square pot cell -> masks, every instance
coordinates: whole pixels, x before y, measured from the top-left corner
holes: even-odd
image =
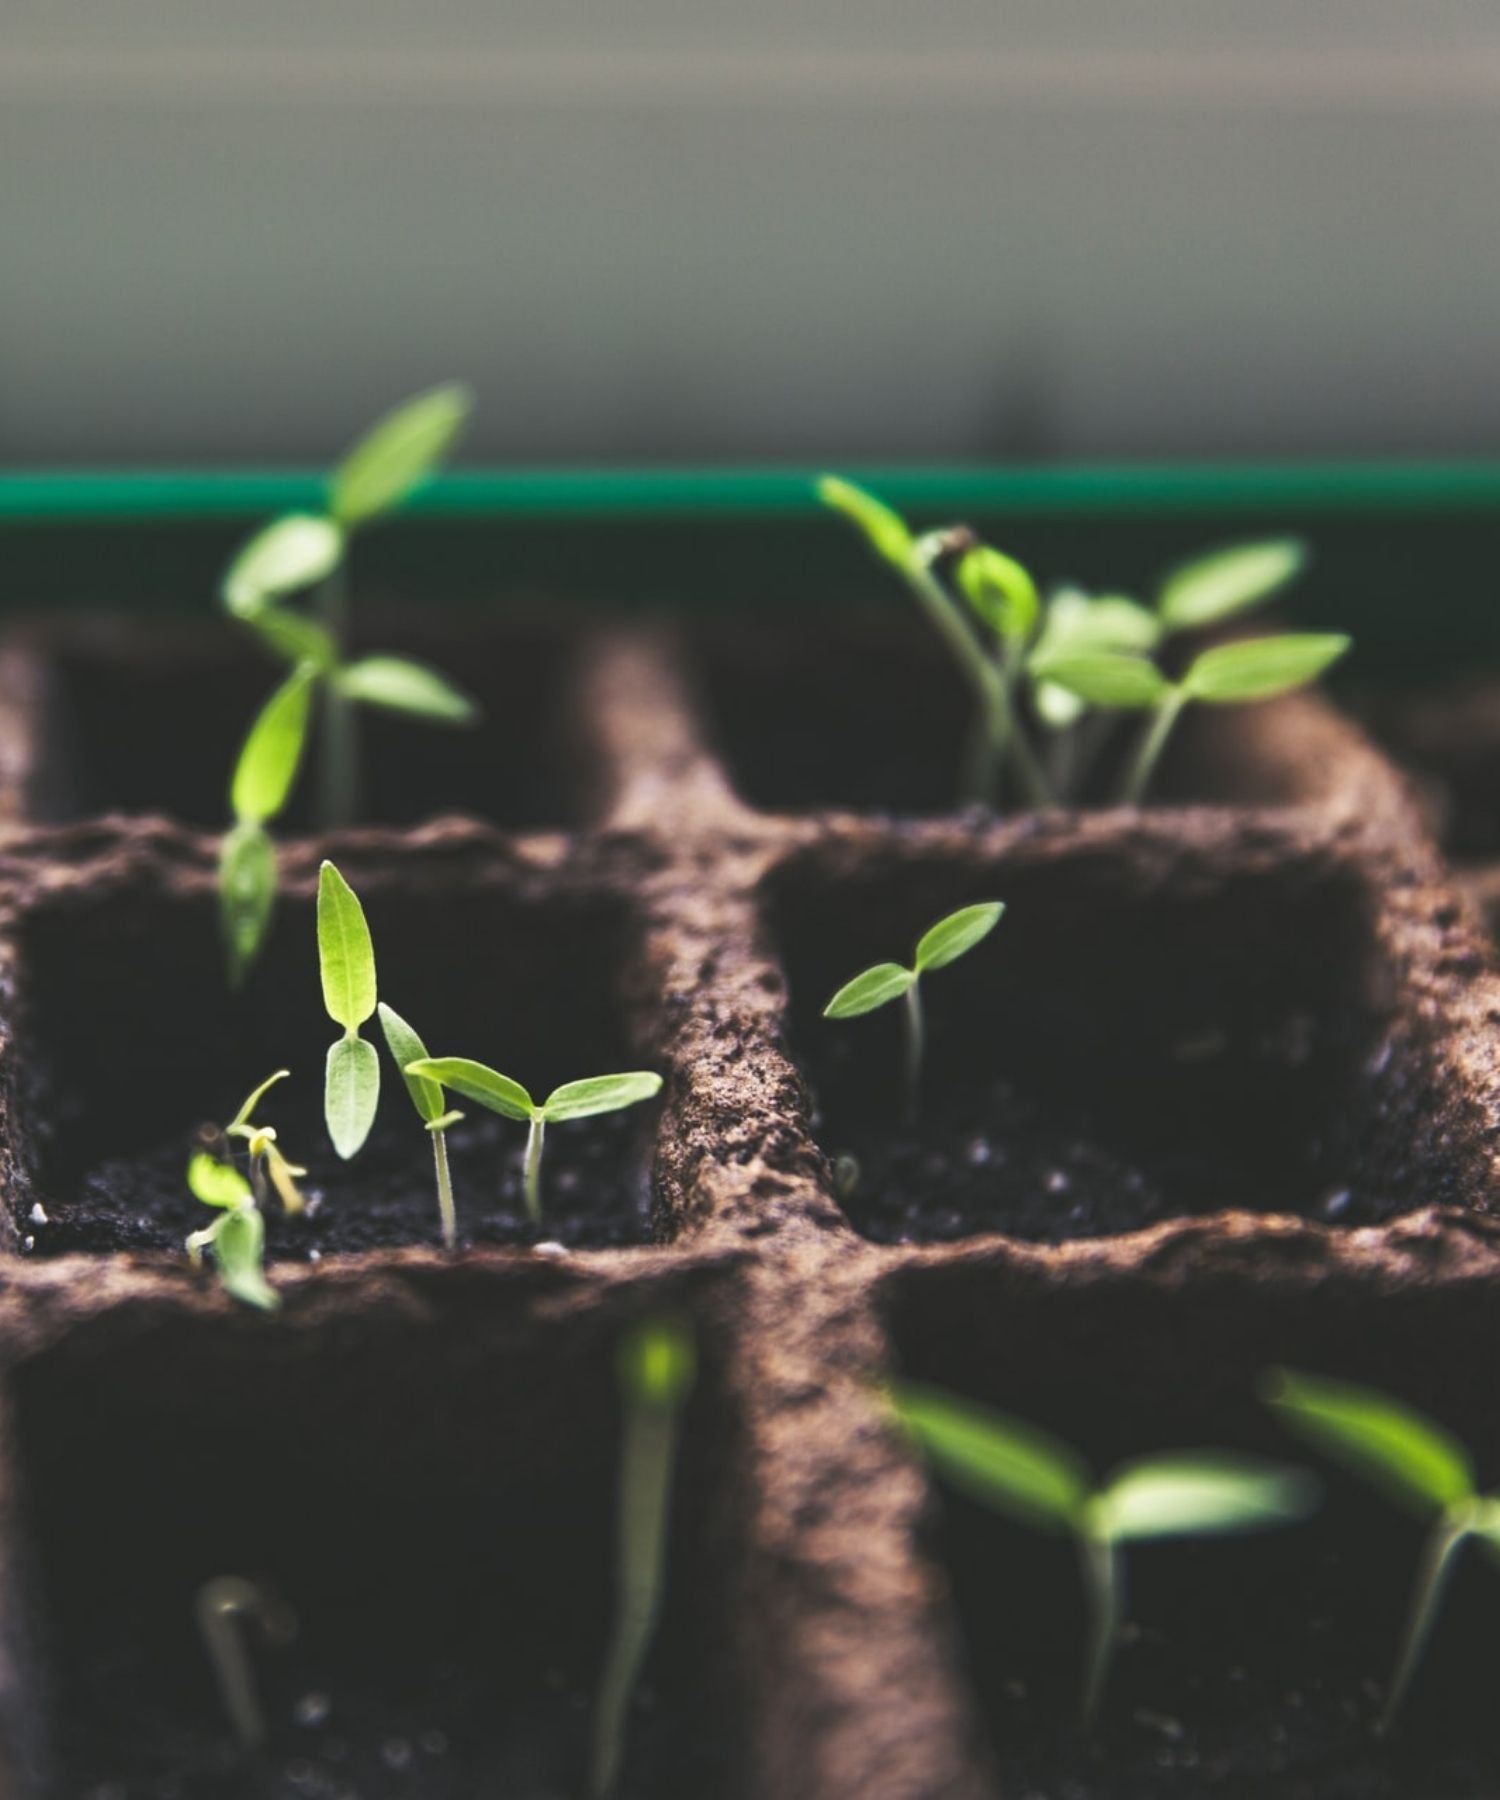
[[[381,1057],[381,1098],[376,1124],[362,1151],[347,1163],[334,1155],[322,1117],[323,1060],[338,1031],[322,1010],[311,887],[283,893],[268,949],[239,992],[227,988],[214,897],[204,885],[116,884],[105,877],[98,885],[28,908],[17,924],[14,1034],[5,1051],[21,1171],[11,1193],[14,1223],[34,1254],[131,1249],[181,1251],[186,1235],[209,1219],[184,1186],[184,1170],[205,1125],[224,1125],[256,1084],[281,1067],[291,1074],[268,1093],[256,1121],[274,1125],[286,1155],[309,1168],[304,1188],[318,1205],[290,1219],[275,1204],[267,1212],[268,1257],[299,1259],[440,1240],[431,1145],[373,1017],[362,1029]],[[432,1054],[473,1056],[512,1075],[541,1097],[562,1080],[656,1064],[628,1024],[618,985],[630,938],[614,898],[546,885],[515,871],[505,879],[465,878],[444,861],[423,880],[411,860],[383,875],[342,864],[364,902],[375,945],[381,995],[416,1028]],[[651,1234],[650,1164],[655,1106],[554,1126],[547,1132],[541,1227],[526,1221],[520,1182],[527,1127],[460,1100],[465,1119],[447,1133],[461,1244],[551,1241],[594,1246],[645,1241]]]
[[[816,1139],[829,1158],[854,1158],[837,1169],[838,1192],[855,1227],[880,1242],[952,1238],[988,1231],[1050,1241],[1128,1231],[1175,1216],[1235,1209],[1299,1213],[1341,1224],[1369,1223],[1458,1193],[1452,1142],[1426,1148],[1436,1082],[1419,1026],[1405,1017],[1394,962],[1373,922],[1374,900],[1357,866],[1286,842],[1277,856],[1232,851],[1200,863],[1188,837],[1149,840],[1136,831],[1089,838],[1066,831],[1021,839],[989,861],[973,853],[806,855],[772,879],[772,917],[790,981],[790,1047],[810,1086]],[[890,959],[909,964],[920,932],[959,905],[994,898],[1008,903],[997,929],[961,961],[923,978],[928,1057],[916,1123],[902,1117],[904,1021],[900,1002],[858,1018],[828,1021],[820,1014],[837,987],[867,966]]]
[[[32,736],[23,801],[30,816],[46,824],[110,812],[164,814],[214,831],[226,826],[231,770],[252,720],[287,671],[232,623],[142,626],[115,620],[91,620],[28,640],[21,653],[38,659],[28,720]],[[416,619],[409,609],[360,622],[358,651],[410,655],[437,668],[479,703],[483,718],[473,727],[454,728],[362,706],[357,713],[364,822],[400,826],[445,813],[467,813],[513,829],[559,827],[576,821],[585,807],[590,775],[572,720],[571,657],[563,633],[477,609]],[[280,825],[284,834],[310,831],[319,745],[315,723],[297,792]]]
[[[176,1315],[97,1315],[13,1375],[10,1406],[25,1525],[18,1562],[35,1613],[24,1800],[124,1794],[131,1800],[308,1800],[308,1796],[456,1800],[491,1794],[551,1800],[581,1792],[598,1680],[613,1618],[620,1410],[614,1360],[628,1322],[656,1308],[694,1309],[694,1284],[657,1279],[586,1302],[559,1281],[471,1281],[447,1269],[416,1306],[382,1306],[378,1289],[314,1322]],[[721,1398],[717,1341],[699,1331],[699,1388],[681,1417],[662,1622],[631,1717],[621,1797],[727,1795],[737,1728],[725,1600],[734,1504],[735,1428]],[[248,1577],[295,1615],[295,1635],[277,1648],[252,1639],[251,1657],[268,1736],[263,1756],[246,1771],[194,1620],[202,1584],[227,1574]]]
[[[1323,1279],[1281,1288],[1274,1268],[1232,1280],[1015,1282],[974,1266],[914,1272],[892,1284],[889,1307],[901,1372],[1037,1425],[1078,1449],[1099,1477],[1140,1456],[1189,1449],[1247,1453],[1315,1471],[1324,1485],[1320,1510],[1307,1521],[1248,1537],[1132,1543],[1125,1550],[1126,1621],[1093,1733],[1078,1729],[1086,1618],[1076,1549],[1068,1538],[1026,1529],[934,1477],[922,1544],[946,1574],[969,1683],[993,1745],[1001,1793],[1065,1793],[1074,1800],[1317,1800],[1358,1795],[1364,1800],[1480,1800],[1500,1790],[1500,1724],[1493,1705],[1492,1648],[1500,1615],[1500,1569],[1473,1545],[1460,1561],[1396,1731],[1384,1741],[1376,1733],[1428,1522],[1393,1505],[1284,1430],[1256,1396],[1261,1373],[1273,1364],[1365,1383],[1395,1395],[1447,1426],[1473,1451],[1482,1484],[1500,1482],[1500,1443],[1490,1375],[1499,1346],[1490,1294]]]
[[[709,732],[742,799],[764,812],[791,814],[827,809],[911,816],[952,813],[964,804],[963,769],[973,710],[965,682],[921,620],[893,607],[875,605],[857,612],[812,612],[784,626],[771,618],[754,629],[722,626],[692,639],[697,684]],[[1151,797],[1166,804],[1209,803],[1271,806],[1294,803],[1326,788],[1329,772],[1319,758],[1300,768],[1299,724],[1283,707],[1189,708],[1166,752]],[[1109,804],[1116,793],[1124,757],[1135,742],[1141,721],[1130,716],[1107,729],[1076,792],[1089,806]],[[1001,802],[1016,805],[1014,788]]]

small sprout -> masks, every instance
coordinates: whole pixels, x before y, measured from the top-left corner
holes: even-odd
[[[1434,1422],[1381,1392],[1353,1384],[1278,1370],[1268,1375],[1263,1391],[1270,1407],[1291,1430],[1386,1493],[1395,1503],[1431,1521],[1380,1724],[1382,1734],[1389,1729],[1407,1693],[1433,1627],[1444,1590],[1458,1553],[1471,1538],[1483,1541],[1493,1555],[1500,1553],[1500,1493],[1480,1494],[1472,1460],[1464,1448]]]
[[[584,1118],[615,1111],[654,1097],[662,1088],[662,1077],[650,1072],[632,1072],[588,1078],[560,1085],[539,1105],[519,1083],[478,1062],[464,1058],[421,1058],[406,1064],[404,1074],[436,1082],[503,1116],[529,1125],[524,1167],[523,1189],[528,1216],[534,1225],[541,1222],[541,1165],[546,1124]]]
[[[905,1088],[907,1117],[915,1120],[919,1107],[924,1052],[925,1024],[920,995],[920,977],[949,964],[977,946],[993,929],[1005,911],[1004,903],[996,901],[969,905],[936,922],[917,942],[912,968],[889,962],[873,966],[845,983],[825,1005],[823,1017],[835,1019],[851,1018],[871,1012],[899,998],[904,999],[906,1035]]]
[[[185,1243],[192,1262],[199,1263],[204,1249],[212,1248],[221,1285],[234,1299],[266,1311],[276,1311],[281,1301],[264,1277],[264,1222],[249,1182],[237,1169],[202,1151],[192,1157],[187,1170],[188,1186],[197,1199],[221,1212],[213,1225],[191,1234]]]
[[[443,1090],[438,1082],[409,1072],[410,1065],[428,1056],[424,1044],[409,1024],[383,1001],[377,1007],[387,1045],[416,1108],[432,1138],[440,1218],[444,1247],[451,1252],[456,1246],[456,1219],[446,1142],[446,1131],[465,1116],[460,1112],[445,1110]]]
[[[244,1139],[248,1148],[251,1183],[257,1204],[264,1208],[269,1198],[268,1187],[275,1190],[288,1217],[305,1211],[306,1202],[295,1182],[307,1175],[307,1169],[290,1162],[282,1151],[274,1128],[255,1124],[253,1116],[262,1098],[272,1086],[289,1076],[290,1071],[283,1069],[270,1076],[249,1095],[223,1133],[223,1137]]]
[[[1135,1540],[1237,1534],[1281,1526],[1307,1516],[1317,1504],[1318,1484],[1305,1472],[1240,1456],[1191,1452],[1143,1459],[1126,1465],[1097,1487],[1082,1459],[1072,1449],[1036,1427],[922,1385],[901,1384],[891,1397],[898,1420],[936,1468],[961,1491],[1034,1529],[1071,1534],[1077,1543],[1090,1606],[1090,1625],[1081,1718],[1086,1729],[1096,1716],[1123,1618],[1122,1547]]]
[[[620,1350],[619,1371],[624,1409],[624,1426],[620,1468],[616,1612],[596,1706],[589,1784],[589,1800],[605,1800],[615,1787],[622,1763],[629,1706],[657,1626],[663,1593],[672,1478],[677,1448],[678,1418],[695,1382],[696,1360],[692,1336],[682,1323],[661,1319],[647,1321],[630,1334]]]
[[[266,1724],[246,1641],[248,1626],[255,1625],[268,1645],[282,1648],[296,1633],[296,1620],[290,1610],[253,1582],[240,1576],[226,1575],[207,1580],[196,1593],[194,1608],[198,1627],[215,1675],[226,1714],[243,1749],[253,1752],[265,1744]]]
[[[359,1027],[374,1013],[377,1001],[376,974],[372,941],[361,903],[335,866],[326,860],[321,864],[317,904],[317,934],[324,1006],[330,1018],[344,1030],[328,1051],[325,1081],[325,1119],[336,1153],[347,1161],[362,1147],[374,1122],[379,1096],[380,1068],[375,1047],[359,1035]]]

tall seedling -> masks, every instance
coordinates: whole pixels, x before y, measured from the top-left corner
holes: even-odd
[[[359,899],[331,861],[321,864],[317,904],[317,934],[323,998],[326,1012],[343,1033],[328,1050],[325,1077],[325,1118],[331,1141],[340,1158],[350,1159],[362,1147],[374,1122],[379,1096],[379,1060],[374,1046],[360,1036],[359,1028],[376,1010],[377,997],[375,961],[370,933]]]

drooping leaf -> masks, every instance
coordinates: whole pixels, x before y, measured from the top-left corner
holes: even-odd
[[[504,1116],[516,1120],[529,1121],[536,1109],[529,1093],[521,1084],[478,1062],[465,1058],[422,1058],[407,1066],[406,1073],[431,1079]]]
[[[1190,561],[1173,571],[1162,585],[1157,608],[1163,625],[1173,632],[1216,625],[1265,601],[1292,580],[1306,564],[1306,548],[1298,539],[1279,539],[1231,547]]]
[[[631,1331],[620,1348],[619,1367],[622,1388],[627,1398],[640,1404],[675,1410],[686,1398],[695,1383],[696,1355],[692,1333],[682,1321],[668,1317],[647,1320]]]
[[[374,1121],[378,1105],[380,1072],[378,1055],[372,1043],[356,1036],[345,1036],[335,1040],[328,1050],[325,1078],[325,1122],[336,1153],[345,1160],[355,1155],[365,1142]]]
[[[225,576],[222,589],[225,606],[238,617],[249,619],[269,602],[325,579],[339,563],[344,550],[344,535],[335,520],[316,515],[289,514],[268,524],[240,549]]]
[[[374,1012],[377,997],[376,972],[372,942],[362,905],[336,867],[329,860],[321,864],[317,904],[317,931],[323,996],[326,1010],[335,1023],[352,1032]]]
[[[334,678],[338,689],[346,698],[390,711],[418,716],[436,722],[457,725],[471,725],[481,716],[477,703],[436,671],[420,663],[392,656],[375,656],[346,665]]]
[[[848,481],[832,475],[822,475],[817,482],[817,495],[825,505],[842,514],[858,527],[876,554],[903,570],[912,559],[914,544],[912,534],[900,516],[869,492]]]
[[[244,1175],[234,1166],[222,1162],[205,1152],[197,1152],[189,1161],[186,1178],[190,1191],[203,1204],[218,1208],[232,1208],[252,1200],[252,1190]]]
[[[257,1208],[249,1204],[226,1213],[214,1231],[213,1248],[221,1283],[230,1295],[241,1302],[268,1311],[277,1310],[281,1300],[264,1277],[264,1222]]]
[[[228,955],[231,982],[238,984],[260,951],[274,910],[279,878],[274,844],[262,826],[248,823],[236,826],[222,838],[219,867],[219,889],[221,929]]]
[[[1172,693],[1172,685],[1156,666],[1141,656],[1105,651],[1065,651],[1045,659],[1034,658],[1029,666],[1035,678],[1060,686],[1090,705],[1112,710],[1149,710],[1157,707]]]
[[[1313,682],[1351,647],[1351,638],[1341,634],[1288,634],[1225,644],[1205,651],[1195,659],[1183,679],[1183,687],[1193,699],[1212,703],[1238,703],[1273,697]]]
[[[282,1069],[275,1072],[256,1087],[245,1100],[226,1129],[230,1132],[235,1132],[244,1127],[253,1119],[256,1108],[267,1091],[284,1079],[289,1078],[290,1070]]]
[[[1266,1379],[1264,1396],[1279,1418],[1298,1435],[1385,1490],[1393,1498],[1419,1512],[1430,1513],[1474,1497],[1476,1473],[1464,1447],[1430,1419],[1381,1392],[1355,1384],[1279,1370]]]
[[[549,1122],[579,1119],[618,1110],[657,1096],[663,1084],[661,1075],[647,1072],[628,1072],[582,1079],[562,1084],[550,1093],[541,1109]]]
[[[1192,1535],[1221,1535],[1267,1529],[1305,1516],[1317,1505],[1318,1483],[1306,1472],[1242,1457],[1185,1454],[1141,1460],[1116,1474],[1093,1504],[1108,1536],[1121,1540]]]
[[[918,974],[944,967],[962,956],[989,935],[1005,912],[1003,902],[986,902],[965,906],[936,923],[923,934],[916,947],[914,966]]]
[[[958,587],[977,616],[998,636],[1011,644],[1022,644],[1033,634],[1040,614],[1040,600],[1032,577],[1020,563],[991,547],[982,545],[967,552],[958,562],[956,577]]]
[[[290,1163],[275,1144],[271,1143],[265,1149],[265,1166],[272,1184],[281,1200],[285,1214],[293,1216],[305,1213],[306,1200],[297,1184],[297,1179],[308,1173],[304,1167]]]
[[[387,1045],[420,1117],[429,1124],[442,1117],[444,1109],[443,1089],[438,1082],[408,1072],[408,1065],[428,1056],[427,1050],[413,1028],[386,1003],[381,1002],[377,1009]]]
[[[824,1008],[823,1017],[839,1019],[859,1016],[874,1010],[904,995],[916,980],[916,972],[893,962],[887,962],[869,968],[853,978],[838,990]]]
[[[1029,1424],[923,1385],[904,1383],[893,1389],[892,1401],[899,1420],[942,1475],[974,1497],[1030,1525],[1056,1530],[1072,1528],[1079,1522],[1092,1486],[1086,1466],[1069,1447]]]
[[[324,625],[287,606],[267,602],[253,613],[245,616],[243,621],[266,645],[273,653],[293,664],[308,663],[319,673],[327,673],[337,662],[337,648],[332,634]]]
[[[245,740],[233,774],[230,793],[231,810],[237,821],[263,825],[276,817],[285,806],[300,767],[307,740],[312,688],[317,672],[309,665],[301,665],[275,690],[256,717]]]
[[[454,383],[428,389],[382,417],[344,456],[330,480],[329,505],[334,518],[351,528],[396,506],[448,456],[473,407],[472,395],[466,386]]]

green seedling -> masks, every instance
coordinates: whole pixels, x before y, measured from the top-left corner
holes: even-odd
[[[438,1083],[509,1119],[529,1124],[522,1183],[527,1214],[534,1225],[541,1222],[541,1169],[546,1125],[608,1113],[654,1097],[662,1088],[662,1078],[654,1073],[632,1072],[588,1078],[563,1084],[538,1105],[520,1083],[476,1061],[457,1057],[416,1059],[405,1066],[404,1074]]]
[[[453,384],[421,394],[382,419],[343,459],[329,479],[326,513],[285,515],[260,531],[240,550],[223,581],[223,603],[291,672],[258,715],[240,753],[231,786],[232,826],[221,853],[221,904],[232,978],[239,979],[259,951],[274,907],[278,874],[267,827],[287,804],[302,763],[316,697],[320,720],[317,820],[323,830],[348,825],[355,818],[358,785],[357,708],[367,705],[451,726],[472,724],[479,714],[473,700],[425,664],[385,654],[351,658],[346,573],[350,546],[356,531],[397,507],[446,457],[471,411],[469,391]],[[307,587],[317,589],[316,611],[309,616],[288,602]]]
[[[374,1122],[379,1098],[380,1070],[375,1046],[360,1036],[359,1028],[376,1011],[376,970],[371,936],[359,898],[330,861],[321,864],[317,903],[317,933],[323,1000],[328,1015],[344,1032],[328,1049],[325,1075],[325,1121],[337,1155],[348,1160],[362,1147]]]
[[[257,1750],[266,1742],[266,1724],[246,1639],[252,1626],[272,1648],[286,1645],[296,1633],[296,1620],[291,1611],[255,1583],[241,1576],[223,1575],[204,1582],[193,1601],[196,1622],[216,1678],[224,1708],[242,1748],[249,1753]]]
[[[1380,1723],[1380,1731],[1387,1732],[1406,1696],[1432,1631],[1443,1593],[1460,1550],[1472,1539],[1483,1544],[1494,1561],[1500,1562],[1500,1493],[1483,1494],[1478,1490],[1473,1461],[1465,1449],[1436,1423],[1381,1392],[1353,1384],[1278,1370],[1268,1375],[1263,1392],[1274,1412],[1296,1434],[1371,1483],[1401,1507],[1431,1522]]]
[[[1124,1613],[1123,1548],[1132,1541],[1241,1534],[1281,1526],[1306,1516],[1316,1505],[1319,1485],[1305,1472],[1240,1456],[1194,1452],[1158,1456],[1129,1463],[1098,1486],[1077,1452],[1034,1426],[926,1386],[902,1383],[891,1396],[898,1420],[934,1466],[959,1490],[1031,1528],[1072,1536],[1078,1550],[1090,1613],[1081,1714],[1086,1729],[1096,1717]]]
[[[920,991],[921,977],[958,959],[979,944],[993,930],[1005,910],[1003,902],[985,902],[964,907],[935,923],[919,938],[911,968],[891,962],[871,966],[839,988],[824,1008],[824,1018],[845,1019],[867,1014],[898,999],[904,1000],[905,1048],[905,1102],[908,1119],[914,1119],[919,1109],[925,1041],[925,1023]]]
[[[279,1198],[285,1214],[291,1216],[305,1212],[306,1202],[296,1182],[307,1175],[306,1169],[289,1161],[280,1147],[277,1131],[273,1127],[255,1124],[254,1116],[264,1095],[275,1085],[289,1076],[290,1071],[283,1069],[272,1074],[248,1096],[231,1122],[222,1131],[204,1135],[226,1151],[234,1148],[228,1140],[241,1140],[246,1145],[253,1198],[263,1210],[269,1203],[272,1189]]]
[[[275,1311],[281,1303],[264,1276],[264,1222],[249,1181],[237,1168],[201,1151],[191,1158],[187,1172],[188,1187],[199,1201],[220,1211],[214,1224],[188,1236],[185,1247],[195,1265],[201,1262],[203,1250],[212,1248],[221,1286],[235,1299],[265,1311]]]
[[[445,1110],[443,1090],[439,1082],[408,1072],[411,1064],[428,1057],[424,1044],[408,1023],[383,1001],[377,1009],[387,1044],[416,1109],[432,1139],[440,1220],[445,1249],[452,1251],[456,1246],[456,1218],[446,1141],[446,1131],[465,1116],[459,1111]]]

